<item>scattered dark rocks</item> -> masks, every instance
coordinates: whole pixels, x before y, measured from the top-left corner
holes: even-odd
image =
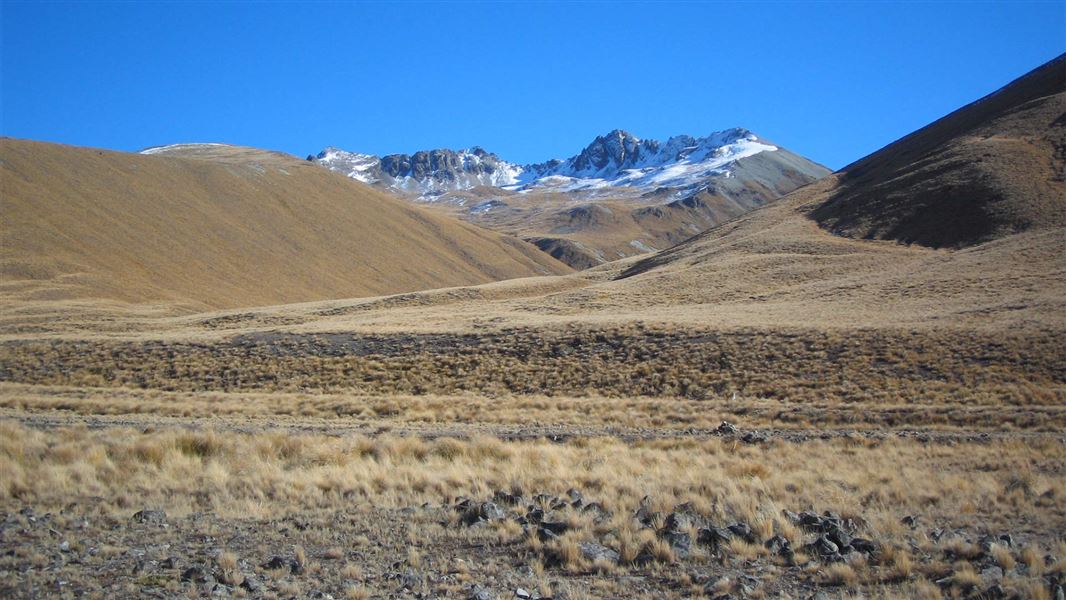
[[[192,566],[185,570],[181,575],[181,581],[187,581],[202,585],[207,584],[213,584],[215,581],[214,577],[206,570],[199,566]]]
[[[618,552],[599,544],[592,542],[581,542],[578,545],[583,557],[590,562],[605,561],[617,563],[620,557]]]
[[[757,537],[750,525],[745,522],[738,522],[728,526],[728,530],[735,536],[751,544],[757,543]]]
[[[724,590],[732,589],[734,582],[727,576],[721,576],[710,579],[706,582],[703,589],[705,595],[712,598],[733,598],[728,593],[724,593]]]
[[[161,510],[153,510],[145,509],[137,512],[133,515],[132,519],[137,522],[142,523],[148,523],[161,524],[166,523],[167,516],[165,512]]]
[[[263,585],[259,580],[254,577],[249,575],[245,575],[244,578],[239,587],[240,587],[250,593],[255,594],[261,594],[264,590]]]
[[[697,543],[701,545],[710,547],[712,551],[718,551],[732,540],[733,534],[729,529],[723,528],[702,528],[697,533]]]
[[[727,421],[722,421],[716,430],[720,435],[733,435],[739,432],[737,427],[731,423]]]
[[[748,431],[741,437],[741,441],[747,444],[755,444],[765,442],[769,440],[769,437],[767,433],[756,431]]]
[[[507,517],[506,513],[500,506],[493,502],[473,503],[466,499],[455,505],[455,509],[462,513],[461,522],[467,526],[471,526],[489,521],[501,520]]]
[[[983,594],[983,597],[994,600],[997,599],[1005,599],[1009,597],[1005,589],[997,583],[987,588]]]
[[[775,535],[769,539],[764,543],[764,547],[768,549],[772,555],[783,558],[790,564],[794,563],[795,556],[789,540],[781,535]]]
[[[499,520],[505,518],[506,514],[499,506],[492,502],[484,502],[479,508],[479,514],[482,520]]]
[[[422,578],[418,573],[411,569],[407,569],[401,574],[396,575],[399,580],[399,590],[418,590],[422,585]]]
[[[855,551],[865,554],[870,554],[875,552],[879,549],[879,545],[876,542],[862,538],[856,537],[851,539],[850,546]]]
[[[980,572],[980,576],[983,582],[987,585],[993,584],[999,580],[1004,576],[1003,570],[998,566],[993,565],[985,568]]]
[[[1007,547],[1013,547],[1013,537],[1009,534],[1002,534],[998,536],[986,534],[979,539],[978,544],[985,555],[989,554],[994,545],[999,545]]]
[[[735,539],[751,544],[762,544],[774,558],[783,560],[790,566],[795,566],[798,549],[783,535],[777,534],[764,541],[748,522],[739,521],[723,527],[710,524],[691,502],[678,505],[666,516],[652,509],[654,501],[646,495],[632,517],[645,528],[658,528],[656,534],[669,547],[673,557],[685,561],[692,556],[693,542],[720,556],[727,552],[729,544]],[[523,526],[526,536],[535,536],[543,543],[555,542],[574,528],[562,515],[568,510],[596,513],[597,518],[609,519],[610,513],[597,502],[587,500],[579,490],[572,488],[561,498],[545,494],[535,494],[525,513],[504,511],[497,503],[520,507],[524,500],[517,494],[497,490],[493,496],[494,502],[477,502],[463,498],[454,508],[461,511],[467,524],[510,518]],[[783,516],[805,532],[816,535],[815,539],[802,547],[806,554],[824,563],[842,562],[849,553],[869,555],[880,552],[881,546],[877,541],[855,536],[855,532],[866,525],[862,518],[846,518],[829,511],[823,513],[782,511]],[[587,562],[620,562],[619,552],[594,540],[578,542],[579,555]],[[643,546],[632,561],[635,566],[642,567],[667,558],[661,549],[650,543]],[[545,564],[556,567],[572,557],[562,555],[558,547],[550,546],[544,552]],[[728,592],[748,596],[760,583],[757,579],[742,585],[738,583]],[[989,537],[989,543],[1007,544],[1009,536]],[[916,527],[917,517],[909,517],[903,521]],[[724,590],[705,588],[718,594]]]
[[[289,569],[292,574],[299,574],[303,572],[303,566],[299,561],[292,557],[287,557],[276,555],[269,560],[262,564],[261,568],[268,570],[274,570]]]
[[[807,553],[820,559],[824,562],[837,562],[841,560],[840,549],[836,544],[829,539],[827,535],[824,534],[816,540],[806,545],[804,549]]]
[[[795,563],[801,547],[813,561],[830,563],[872,554],[871,564],[880,565],[876,555],[888,541],[857,537],[870,532],[861,517],[782,511],[783,516],[807,533],[798,536],[793,529],[764,537],[748,523],[713,522],[692,504],[680,504],[658,515],[651,508],[663,505],[647,499],[640,505],[659,539],[644,544],[626,570],[584,571],[580,577],[615,577],[621,589],[653,595],[674,584],[661,578],[665,572],[688,577],[697,596],[730,598],[783,597],[806,598],[818,589],[816,566]],[[190,527],[190,517],[170,518],[170,528],[138,527],[141,517],[106,521],[117,533],[159,538],[142,547],[123,542],[122,554],[106,553],[95,559],[103,540],[92,536],[67,537],[79,521],[72,516],[62,519],[33,514],[38,525],[27,525],[27,515],[0,513],[0,534],[18,535],[37,534],[54,565],[79,564],[79,559],[103,565],[112,580],[140,587],[140,596],[168,597],[167,591],[198,597],[260,597],[278,595],[293,578],[304,591],[303,597],[338,595],[333,574],[344,563],[324,561],[321,571],[298,564],[292,551],[279,550],[295,541],[275,526],[268,530],[278,536],[262,542],[257,535],[266,524],[241,525],[232,535],[224,528]],[[568,493],[543,497],[544,504],[534,506],[529,489],[524,495],[512,488],[486,498],[456,499],[451,522],[471,511],[483,523],[482,510],[520,524],[527,537],[540,536],[546,543],[537,554],[517,540],[497,541],[496,535],[472,532],[464,541],[473,559],[517,565],[541,563],[555,570],[563,558],[583,563],[617,564],[622,561],[618,525],[632,532],[636,524],[611,522],[575,532],[573,524],[609,513],[592,499]],[[965,578],[945,579],[945,591],[969,598],[1017,598],[1019,577],[1040,583],[1049,598],[1056,598],[1061,581],[1044,570],[1029,573],[1023,560],[1013,569],[1003,570],[990,555],[998,547],[1012,547],[1012,555],[1042,539],[1023,529],[1018,542],[1000,531],[952,529],[946,535],[961,542],[933,548],[925,542],[927,525],[909,535],[916,560],[936,560],[946,548],[961,547],[960,559],[966,560],[979,576],[973,585],[961,591]],[[441,592],[463,582],[432,553],[414,565],[402,558],[403,537],[383,555],[373,549],[379,538],[359,552],[349,550],[339,555],[364,566],[366,587],[386,592],[384,597],[442,598]],[[543,598],[532,585],[546,585],[529,566],[516,574],[504,568],[503,575],[469,580],[456,597],[535,600]],[[339,510],[335,516],[324,514],[305,520],[309,531],[325,531],[330,522],[347,524],[348,514]],[[754,558],[747,552],[731,557],[731,540],[754,539],[767,550]],[[345,545],[341,537],[313,542],[308,555],[333,559],[332,547]],[[228,569],[217,567],[214,562],[224,549],[249,558]],[[573,572],[551,574],[552,597],[560,598]],[[440,521],[441,506],[423,507],[428,523]],[[406,534],[416,530],[421,516],[402,519]],[[69,538],[72,554],[60,555],[56,546]],[[692,544],[698,544],[716,557],[711,564]],[[547,508],[561,498],[568,504],[556,513]],[[270,523],[293,527],[293,515]],[[766,577],[764,581],[740,578],[745,573]],[[315,581],[319,573],[329,573],[331,580]],[[395,516],[397,511],[390,509],[375,514]],[[811,579],[796,579],[798,573],[812,574]],[[676,560],[668,569],[656,564]],[[471,581],[489,587],[469,588]],[[711,581],[708,572],[724,578]],[[212,523],[214,516],[198,517]],[[262,554],[273,549],[281,555]],[[640,533],[648,540],[651,530]],[[380,561],[397,559],[388,566]],[[936,577],[948,574],[947,566]]]
[[[693,517],[690,513],[684,512],[675,512],[668,514],[664,523],[664,532],[677,532],[690,528],[694,523]]]
[[[814,513],[805,511],[799,514],[796,524],[808,532],[817,531],[821,531],[823,526],[822,517]]]
[[[651,510],[651,497],[645,496],[642,500],[637,510],[634,515],[634,518],[645,528],[650,528],[654,527],[656,521],[661,517],[660,513]]]
[[[668,543],[678,558],[684,559],[689,557],[691,548],[691,535],[687,532],[668,532],[663,535],[663,539]]]
[[[783,515],[806,532],[822,534],[819,539],[804,547],[823,560],[835,561],[839,559],[841,555],[856,551],[868,554],[877,550],[877,543],[860,538],[853,538],[852,534],[858,527],[852,519],[842,519],[839,515],[827,511],[821,515],[806,511],[797,514],[785,511]],[[833,552],[826,543],[833,545],[837,549]]]
[[[608,520],[613,514],[598,502],[591,502],[583,506],[581,510],[585,513],[594,513],[594,519],[599,522]]]
[[[496,596],[487,589],[478,585],[474,585],[471,589],[467,599],[472,600],[496,600]]]
[[[556,539],[571,529],[570,525],[565,522],[556,522],[542,522],[537,529],[537,535],[540,540],[544,542],[548,542]]]
[[[761,583],[759,579],[747,574],[742,574],[737,578],[737,582],[739,590],[744,596],[750,595]]]
[[[523,500],[521,496],[500,490],[495,492],[493,498],[496,503],[509,506],[516,506],[522,504]]]
[[[852,540],[851,536],[841,527],[837,525],[828,526],[825,536],[839,548],[840,548],[842,553],[846,553],[844,549],[849,548]]]
[[[562,510],[568,507],[569,505],[567,501],[561,498],[553,497],[548,507],[552,510]]]
[[[538,507],[534,507],[529,510],[524,518],[530,523],[538,523],[542,522],[545,517],[545,513],[544,510]]]
[[[645,545],[633,560],[633,564],[639,567],[645,567],[654,563],[657,559],[655,554],[650,545]]]
[[[571,528],[569,524],[565,522],[545,521],[540,524],[540,530],[546,530],[557,536],[561,535],[570,530]]]
[[[550,530],[543,528],[538,528],[536,531],[536,535],[541,542],[550,542],[558,539],[560,537]]]

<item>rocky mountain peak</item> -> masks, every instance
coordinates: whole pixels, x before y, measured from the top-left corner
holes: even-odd
[[[604,135],[597,137],[573,159],[572,169],[577,172],[588,173],[596,171],[601,171],[610,167],[621,168],[634,163],[638,160],[641,153],[642,142],[639,138],[621,129],[616,129]]]
[[[663,142],[651,139],[642,139],[622,129],[616,129],[597,137],[577,154],[565,160],[555,159],[536,164],[522,165],[508,162],[478,146],[465,150],[438,149],[378,157],[327,148],[315,159],[318,163],[365,182],[376,184],[424,199],[432,200],[445,193],[480,186],[506,187],[513,190],[546,189],[564,192],[586,190],[628,188],[654,190],[666,188],[691,189],[705,184],[711,178],[726,177],[737,161],[764,152],[775,152],[777,147],[766,143],[746,129],[733,128],[700,137],[679,134]]]

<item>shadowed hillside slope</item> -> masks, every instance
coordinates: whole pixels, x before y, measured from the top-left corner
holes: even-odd
[[[631,264],[618,275],[630,306],[656,302],[655,297],[685,298],[684,304],[707,306],[703,314],[735,323],[816,323],[834,326],[880,324],[1042,328],[1063,326],[1066,309],[1066,252],[1066,188],[1063,183],[1066,94],[1063,90],[1065,59],[1060,57],[991,95],[818,182],[661,253]],[[857,240],[852,237],[887,238],[894,241]],[[928,248],[967,246],[951,251]],[[894,240],[919,243],[905,247]]]
[[[174,302],[201,308],[224,308],[375,295],[566,272],[570,269],[529,244],[402,203],[364,185],[284,154],[227,146],[187,146],[151,156],[8,139],[0,141],[3,193],[0,265],[3,296],[13,300],[101,298],[131,302]]]
[[[934,247],[963,247],[1033,228],[1066,226],[1066,55],[1063,55],[995,92],[956,111],[842,170],[839,187],[810,214],[824,227],[842,236],[872,239],[888,239]]]

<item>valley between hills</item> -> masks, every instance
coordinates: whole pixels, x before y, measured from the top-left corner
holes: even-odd
[[[781,148],[714,165],[714,178],[654,192],[621,184],[700,156],[695,138],[652,143],[613,132],[570,160],[521,167],[492,160],[510,179],[465,167],[404,193],[402,160],[350,154],[346,169],[256,149],[195,143],[132,154],[9,139],[0,141],[3,190],[0,273],[0,594],[6,597],[499,598],[1060,598],[1066,589],[1066,88],[1066,57],[1061,57],[833,174]],[[712,141],[770,145],[746,131]],[[353,163],[377,168],[374,182],[351,176]],[[475,177],[466,188],[433,187],[465,174]]]

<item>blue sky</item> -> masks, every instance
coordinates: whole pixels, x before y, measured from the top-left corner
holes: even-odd
[[[1066,2],[651,3],[146,3],[2,3],[2,127],[3,135],[122,150],[187,141],[217,141],[281,150],[303,156],[329,145],[378,154],[478,145],[519,163],[573,155],[596,135],[620,127],[641,137],[662,138],[681,133],[699,135],[739,125],[833,168],[840,168],[1066,51]]]

